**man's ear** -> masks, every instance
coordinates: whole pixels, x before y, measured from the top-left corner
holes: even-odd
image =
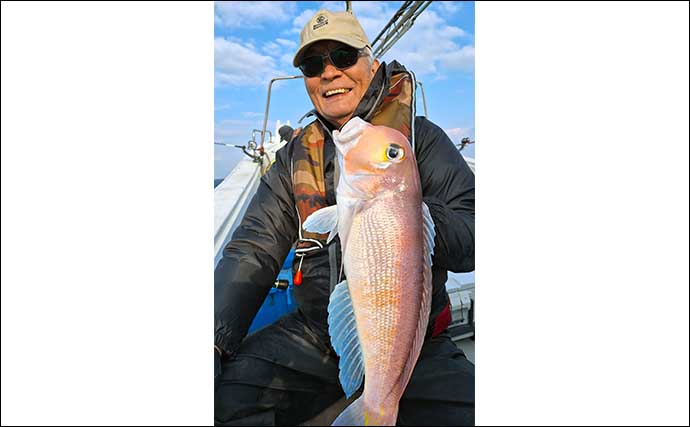
[[[380,63],[378,59],[374,59],[374,60],[372,63],[372,74],[375,74],[378,69],[380,65]]]

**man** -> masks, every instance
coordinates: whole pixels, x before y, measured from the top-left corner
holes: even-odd
[[[336,151],[330,134],[354,116],[399,130],[414,143],[425,203],[429,206],[436,229],[432,274],[433,292],[429,325],[422,351],[400,403],[398,425],[474,425],[474,368],[445,332],[451,317],[445,285],[448,270],[459,272],[474,270],[474,176],[445,132],[423,117],[414,117],[414,79],[399,63],[384,64],[373,58],[368,39],[352,13],[321,10],[304,26],[293,64],[302,70],[308,95],[314,106],[315,120],[303,128],[297,138],[278,152],[274,166],[262,179],[261,184],[215,272],[215,340],[216,370],[215,423],[221,425],[249,425],[298,424],[310,419],[344,396],[338,378],[338,359],[329,340],[327,318],[328,297],[338,279],[342,254],[338,237],[327,245],[325,236],[305,232],[300,226],[307,216],[319,208],[335,204]],[[271,287],[285,257],[295,242],[297,250],[293,267],[297,310],[245,339],[248,328]]]
[[[294,130],[291,126],[287,125],[284,125],[279,128],[278,133],[282,141],[290,142],[293,138]]]

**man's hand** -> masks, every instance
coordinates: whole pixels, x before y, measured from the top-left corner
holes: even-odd
[[[341,131],[337,130],[333,131],[333,139],[337,147],[349,146],[358,140],[365,130],[374,126],[358,117],[355,117],[351,119],[343,126]]]

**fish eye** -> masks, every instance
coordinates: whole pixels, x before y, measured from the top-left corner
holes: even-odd
[[[386,154],[386,155],[389,160],[396,161],[401,161],[404,157],[404,152],[403,148],[399,145],[394,143],[392,143],[387,147]]]

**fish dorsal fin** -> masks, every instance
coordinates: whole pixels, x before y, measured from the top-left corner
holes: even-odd
[[[401,379],[406,385],[409,380],[416,365],[416,360],[420,354],[426,333],[431,308],[432,288],[432,277],[431,268],[435,234],[434,223],[429,210],[426,204],[422,202],[423,230],[423,255],[424,259],[423,270],[422,296],[419,311],[420,315],[412,347],[409,354],[405,369],[401,375]]]
[[[304,222],[302,226],[305,231],[321,234],[329,233],[327,240],[327,244],[335,237],[338,232],[338,218],[337,205],[332,205],[318,210],[309,215]]]
[[[339,363],[339,380],[348,399],[358,390],[362,383],[364,374],[364,365],[354,312],[348,286],[346,281],[341,281],[331,295],[328,307],[328,314],[329,332],[332,344],[340,358]]]

